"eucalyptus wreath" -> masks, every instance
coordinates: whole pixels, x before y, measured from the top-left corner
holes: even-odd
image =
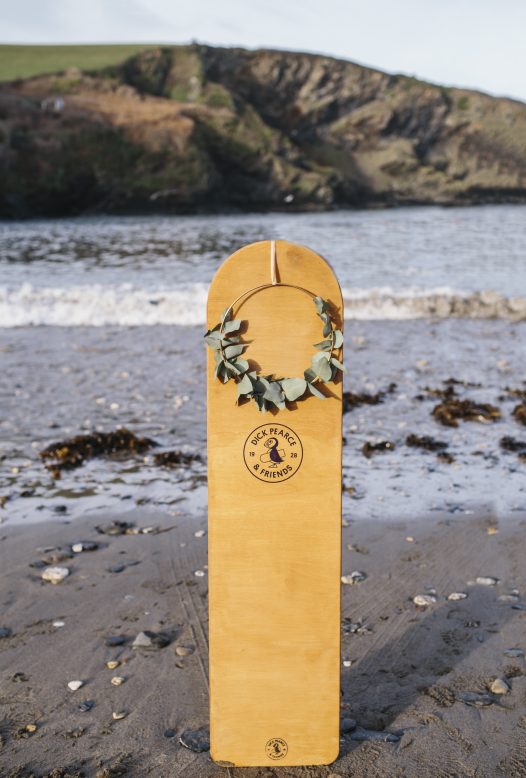
[[[341,330],[336,327],[330,313],[329,303],[317,295],[313,300],[318,315],[323,323],[323,340],[313,346],[318,350],[312,357],[311,366],[304,370],[304,378],[276,378],[272,375],[262,376],[252,369],[249,362],[242,355],[248,343],[242,342],[239,332],[244,320],[232,319],[232,307],[226,308],[221,317],[221,321],[204,335],[207,344],[214,352],[216,377],[224,383],[232,379],[237,383],[237,405],[244,399],[254,400],[261,412],[276,408],[280,410],[287,408],[287,402],[293,402],[311,395],[320,399],[327,398],[317,386],[334,382],[339,372],[346,370],[340,360],[333,355],[334,351],[338,351],[340,355],[343,344],[343,335]]]

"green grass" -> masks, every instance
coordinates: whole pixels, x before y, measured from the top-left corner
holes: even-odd
[[[60,72],[69,68],[77,67],[81,70],[92,70],[116,64],[121,62],[139,51],[151,48],[156,48],[157,44],[127,44],[65,45],[10,45],[0,44],[0,81],[7,81],[39,75]]]

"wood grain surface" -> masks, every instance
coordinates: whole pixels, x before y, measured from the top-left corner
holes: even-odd
[[[322,401],[312,396],[291,405],[291,409],[262,414],[253,401],[236,406],[236,387],[233,380],[224,385],[215,377],[212,351],[208,349],[207,380],[208,413],[211,751],[214,761],[234,766],[328,764],[337,757],[339,748],[341,511],[342,381],[323,388],[329,399]],[[277,286],[250,295],[234,308],[234,317],[248,321],[242,339],[250,343],[244,356],[264,374],[272,373],[277,377],[301,377],[315,351],[312,345],[322,340],[322,325],[310,296],[298,290]],[[227,259],[219,269],[209,291],[207,318],[209,328],[217,324],[224,309],[245,291],[270,281],[270,240],[247,245]],[[331,302],[333,319],[339,328],[343,323],[342,297],[336,277],[327,262],[311,250],[285,241],[276,241],[278,281],[299,285]],[[253,463],[263,459],[265,439],[275,434],[284,464],[292,465],[289,477],[265,477],[261,469],[254,474]],[[254,447],[253,460],[247,459],[256,428],[264,428],[263,441]],[[299,466],[297,452],[303,453]]]

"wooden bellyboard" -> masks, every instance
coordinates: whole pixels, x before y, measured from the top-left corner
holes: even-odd
[[[253,400],[237,406],[235,381],[224,384],[215,377],[213,353],[207,348],[209,532],[210,721],[211,727],[211,755],[217,763],[236,766],[329,764],[339,752],[340,636],[342,382],[325,385],[326,401],[310,396],[293,404],[293,409],[261,414]],[[250,295],[234,307],[233,317],[248,321],[243,340],[250,343],[244,355],[264,376],[301,377],[322,337],[322,325],[310,296],[298,290],[277,285]],[[269,282],[270,241],[248,244],[225,261],[214,278],[208,297],[207,322],[210,329],[219,321],[225,308],[247,290]],[[275,242],[279,281],[301,286],[331,302],[333,320],[340,329],[343,323],[342,295],[336,277],[327,262],[311,250],[285,241]],[[276,477],[265,465],[264,443],[270,435],[277,438],[289,470]]]

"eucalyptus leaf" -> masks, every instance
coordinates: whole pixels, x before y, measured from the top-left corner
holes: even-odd
[[[329,320],[325,325],[324,325],[323,330],[323,335],[326,339],[327,338],[331,335],[332,330],[332,326]]]
[[[221,357],[220,360],[216,363],[215,372],[216,377],[220,378],[222,374],[222,370],[224,367],[224,361]]]
[[[250,379],[248,375],[244,375],[241,380],[237,384],[237,397],[238,401],[243,395],[247,395],[251,393],[253,389],[252,381]]]
[[[224,347],[224,353],[226,358],[229,359],[239,356],[243,351],[247,344],[235,344],[237,345],[232,345]]]
[[[231,307],[227,307],[222,313],[221,316],[221,323],[226,322],[230,320],[231,318],[232,312]]]
[[[239,358],[235,360],[235,364],[238,369],[240,373],[242,373],[246,372],[249,368],[249,364],[247,360],[240,358]]]
[[[238,331],[242,323],[242,320],[231,320],[226,323],[223,328],[223,334],[227,334]]]
[[[222,337],[221,333],[217,330],[215,331],[208,331],[204,337],[205,341],[210,347],[214,348],[218,348],[221,343]]]
[[[294,401],[301,397],[305,393],[307,386],[306,380],[301,378],[292,378],[290,379],[283,379],[282,384],[283,391],[287,400]]]
[[[312,395],[320,399],[326,399],[326,396],[320,391],[318,389],[313,383],[309,382],[308,381],[307,387],[308,385],[308,389]]]
[[[283,390],[280,384],[275,381],[270,381],[263,396],[265,400],[273,403],[279,408],[284,406],[285,395]]]
[[[332,348],[332,341],[331,339],[327,339],[320,342],[316,344],[314,344],[315,348],[319,349],[320,350],[331,350]]]
[[[332,357],[330,361],[334,366],[343,372],[346,372],[346,368],[344,366],[337,358],[333,357]]]
[[[307,368],[304,372],[304,376],[307,382],[309,382],[309,383],[313,381],[317,378],[317,373],[311,368]]]
[[[227,371],[236,376],[240,374],[240,372],[236,366],[235,365],[235,364],[227,360],[226,359],[224,363]]]
[[[334,329],[334,348],[340,348],[343,344],[344,341],[343,334],[340,330],[336,329],[335,331]]]
[[[313,368],[318,376],[324,381],[330,381],[332,376],[331,367],[328,360],[328,356],[326,352],[319,352],[312,357],[312,362]]]

